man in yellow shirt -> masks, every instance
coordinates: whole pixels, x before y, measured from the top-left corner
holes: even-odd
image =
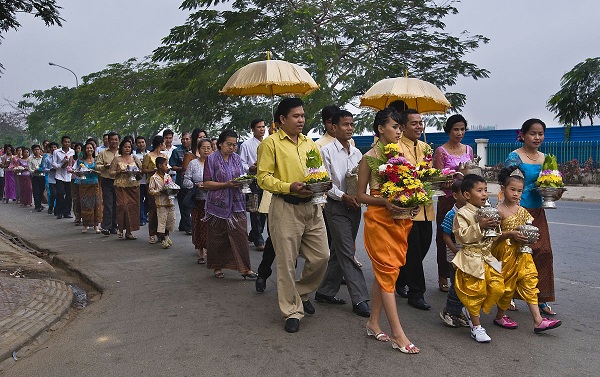
[[[317,145],[309,138],[302,134],[305,118],[302,99],[296,98],[286,98],[280,102],[275,115],[280,120],[280,129],[262,141],[258,148],[257,181],[261,188],[273,193],[268,215],[268,223],[270,235],[276,254],[278,300],[281,313],[286,318],[284,330],[288,332],[297,332],[299,328],[299,321],[306,314],[314,314],[315,310],[309,299],[308,294],[316,290],[325,273],[329,256],[329,250],[321,207],[310,202],[312,192],[306,188],[303,182],[306,164],[306,153],[312,150],[318,150]],[[299,255],[306,259],[300,280],[296,281],[295,261]]]
[[[426,290],[424,272],[422,263],[430,246],[432,238],[432,222],[435,217],[432,203],[425,206],[421,205],[419,212],[413,219],[413,225],[408,236],[408,247],[405,265],[401,267],[399,276],[396,285],[397,292],[404,297],[408,297],[408,304],[418,309],[425,310],[430,309],[430,305],[424,300],[424,294]],[[405,159],[413,165],[423,161],[427,148],[427,144],[419,140],[424,128],[420,113],[413,109],[409,109],[401,113],[401,129],[403,133],[399,142],[400,150]],[[407,294],[404,286],[408,286]]]

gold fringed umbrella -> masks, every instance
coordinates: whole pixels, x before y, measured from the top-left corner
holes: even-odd
[[[428,82],[414,78],[402,77],[397,78],[390,78],[382,80],[374,84],[364,95],[360,97],[360,107],[370,107],[379,110],[386,108],[391,103],[396,100],[403,100],[409,108],[415,109],[420,113],[444,113],[452,106],[438,87]]]
[[[249,64],[237,70],[229,79],[220,92],[227,95],[250,96],[256,96],[265,95],[271,97],[271,108],[273,112],[273,98],[277,95],[305,95],[317,90],[319,86],[305,69],[296,64],[281,60],[270,60],[270,52],[267,52],[267,60],[255,62]]]

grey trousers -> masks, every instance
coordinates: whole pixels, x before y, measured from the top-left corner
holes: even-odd
[[[355,253],[355,242],[361,219],[361,210],[349,210],[343,202],[333,200],[328,198],[327,202],[324,208],[324,213],[328,230],[331,236],[330,245],[330,256],[326,272],[323,280],[316,292],[328,296],[334,296],[339,292],[342,276],[345,279],[353,306],[370,298],[365,279],[361,268],[357,266],[354,259]]]

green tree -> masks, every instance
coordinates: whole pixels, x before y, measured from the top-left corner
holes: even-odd
[[[582,119],[588,119],[593,125],[593,119],[600,116],[600,57],[595,58],[589,58],[578,64],[572,69],[563,75],[561,79],[561,88],[558,92],[551,96],[547,103],[547,108],[554,113],[557,114],[555,118],[562,124],[567,127],[567,134],[571,125],[577,124],[582,127]]]
[[[9,31],[11,29],[17,30],[21,25],[17,19],[17,13],[26,13],[31,14],[35,17],[43,20],[47,26],[55,25],[62,26],[62,21],[65,21],[60,16],[59,11],[61,7],[57,5],[55,0],[0,0],[0,43],[3,38],[2,33]],[[0,74],[2,71],[3,67],[0,63]]]
[[[0,135],[2,135],[0,139],[0,148],[5,144],[10,144],[14,146],[30,146],[31,144],[25,129],[25,122],[23,114],[16,112],[0,112]]]
[[[274,58],[301,64],[322,88],[306,98],[307,125],[305,129],[320,128],[319,109],[330,103],[358,105],[358,97],[377,81],[384,78],[402,76],[407,70],[409,75],[431,82],[443,90],[456,82],[457,76],[467,76],[476,79],[488,77],[488,71],[464,60],[464,55],[488,41],[485,37],[464,32],[457,36],[445,32],[443,18],[458,12],[454,5],[456,1],[435,2],[420,0],[304,0],[277,2],[266,0],[238,0],[228,3],[232,10],[215,10],[215,6],[228,1],[213,0],[185,0],[180,7],[192,12],[184,25],[174,27],[154,54],[154,60],[175,63],[169,75],[172,79],[167,88],[174,102],[173,107],[181,117],[179,121],[194,124],[198,121],[223,126],[227,124],[235,126],[246,125],[256,113],[256,105],[266,106],[268,101],[259,99],[241,100],[216,94],[235,70],[253,61],[264,59],[265,51],[272,51]],[[448,97],[458,109],[464,104],[465,95],[448,93]],[[369,127],[368,122],[361,122],[362,128]]]
[[[168,108],[162,106],[166,101],[160,88],[165,85],[166,69],[146,59],[140,62],[132,58],[123,63],[111,64],[104,70],[82,77],[83,84],[76,88],[55,87],[45,90],[37,90],[24,95],[24,100],[19,103],[19,107],[27,112],[27,131],[32,138],[58,140],[62,134],[69,134],[73,140],[83,140],[89,137],[99,137],[106,132],[115,131],[124,134],[152,136],[166,126],[172,123],[172,114]]]

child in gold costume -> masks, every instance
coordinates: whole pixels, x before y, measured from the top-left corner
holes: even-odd
[[[498,177],[501,188],[501,195],[504,199],[498,207],[501,223],[502,233],[492,251],[492,255],[502,262],[502,273],[504,280],[505,290],[497,305],[498,309],[494,324],[507,329],[517,329],[518,323],[505,314],[515,293],[527,303],[533,318],[535,333],[555,328],[561,325],[561,320],[542,318],[538,306],[538,273],[531,253],[523,252],[521,246],[527,242],[527,238],[516,229],[534,219],[527,210],[519,205],[524,186],[524,176],[519,167],[503,168]]]
[[[463,313],[467,318],[471,329],[471,337],[481,343],[486,343],[492,340],[481,325],[479,316],[481,309],[487,314],[504,293],[504,284],[501,272],[501,263],[490,253],[496,237],[484,237],[484,229],[496,228],[499,224],[497,219],[483,217],[479,218],[477,214],[478,209],[484,205],[488,199],[487,184],[483,177],[473,174],[469,174],[464,177],[460,190],[468,203],[457,211],[453,224],[453,232],[457,242],[463,245],[451,262],[456,267],[455,286],[456,294],[464,306]]]

